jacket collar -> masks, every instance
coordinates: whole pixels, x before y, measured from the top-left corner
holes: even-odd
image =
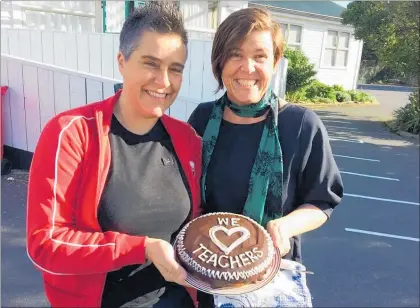
[[[119,90],[115,95],[110,97],[104,101],[102,102],[102,106],[98,105],[95,111],[95,116],[97,117],[98,121],[98,122],[102,124],[103,134],[106,135],[109,133],[110,129],[111,121],[114,107],[120,96],[122,90]]]
[[[96,111],[95,109],[95,114],[99,121],[102,125],[104,135],[108,134],[110,130],[111,121],[114,107],[118,100],[121,94],[122,90],[120,89],[114,96],[108,98],[108,99],[104,100],[102,106],[97,106]],[[165,114],[160,118],[164,126],[168,133],[171,137],[176,138],[181,134],[182,134],[186,124],[182,122],[172,118]]]

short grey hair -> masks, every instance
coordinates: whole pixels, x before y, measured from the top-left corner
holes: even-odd
[[[164,34],[174,33],[180,36],[187,50],[188,41],[187,32],[184,27],[184,22],[182,14],[175,4],[170,2],[154,1],[149,1],[144,5],[134,10],[124,23],[120,35],[120,44],[119,49],[125,59],[129,59],[132,53],[137,48],[141,36],[144,31],[151,31]]]

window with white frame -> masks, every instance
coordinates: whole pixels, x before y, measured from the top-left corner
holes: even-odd
[[[350,33],[328,30],[324,48],[323,63],[325,66],[336,67],[347,67],[349,49]]]
[[[280,23],[280,26],[284,40],[288,48],[295,49],[301,49],[302,30],[302,26],[287,24]]]

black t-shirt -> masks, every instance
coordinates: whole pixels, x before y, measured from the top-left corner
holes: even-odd
[[[288,104],[279,110],[278,119],[278,132],[283,155],[284,172],[283,199],[283,214],[287,215],[301,205],[307,203],[319,207],[327,216],[331,215],[333,209],[341,200],[343,192],[343,186],[339,171],[332,154],[326,130],[318,116],[312,110],[290,104]],[[222,119],[218,138],[209,164],[206,182],[206,204],[202,204],[205,213],[211,212],[224,211],[241,214],[247,197],[250,176],[262,133],[265,120],[254,124],[234,124]],[[201,137],[204,133],[215,102],[199,104],[190,117],[189,122]],[[291,251],[284,257],[301,262],[301,252],[300,235],[291,239]]]
[[[176,234],[189,217],[191,209],[191,200],[190,193],[186,178],[174,150],[172,142],[161,121],[157,122],[150,132],[144,135],[136,135],[125,129],[114,115],[111,124],[110,136],[111,152],[111,167],[101,199],[98,214],[99,223],[103,231],[114,231],[132,235],[143,236],[162,239],[171,242]],[[119,307],[126,303],[131,306],[150,305],[157,301],[164,293],[168,285],[153,264],[127,266],[117,271],[108,273],[103,296],[103,307]]]

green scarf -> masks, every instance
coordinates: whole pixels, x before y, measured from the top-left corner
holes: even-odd
[[[217,140],[225,106],[229,108],[237,115],[243,117],[259,117],[269,110],[261,138],[255,161],[251,172],[247,198],[242,214],[253,219],[265,227],[269,220],[278,218],[282,216],[283,165],[282,158],[282,152],[278,135],[277,121],[278,117],[278,98],[270,89],[258,103],[243,106],[235,104],[229,100],[226,93],[221,98],[216,101],[211,115],[203,136],[203,169],[201,181],[202,195],[204,203],[206,202],[205,187],[206,183],[207,169]]]

